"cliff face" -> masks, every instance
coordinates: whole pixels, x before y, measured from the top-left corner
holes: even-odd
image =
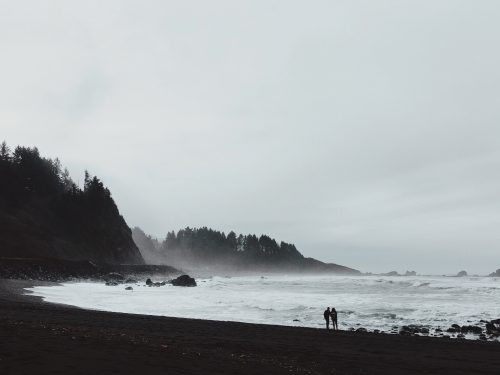
[[[71,180],[67,171],[62,171],[58,160],[47,159],[40,156],[37,149],[19,147],[11,154],[4,144],[0,149],[0,257],[17,258],[50,258],[70,260],[86,260],[116,264],[144,264],[143,259],[132,238],[130,229],[116,207],[109,191],[97,178],[86,175],[84,188],[80,189]]]

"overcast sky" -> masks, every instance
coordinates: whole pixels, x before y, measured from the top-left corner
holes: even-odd
[[[0,137],[12,145],[38,146],[43,155],[60,158],[81,186],[85,169],[101,178],[109,188],[128,224],[157,236],[185,226],[206,226],[222,230],[269,235],[297,245],[302,254],[368,271],[415,270],[419,272],[454,273],[464,269],[472,273],[489,273],[500,267],[500,2],[483,0],[250,1],[0,1]]]

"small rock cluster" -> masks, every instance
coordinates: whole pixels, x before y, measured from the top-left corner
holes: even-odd
[[[478,325],[465,325],[461,326],[457,324],[452,324],[448,329],[434,328],[422,325],[416,325],[394,326],[386,332],[378,330],[374,330],[373,333],[377,333],[397,334],[409,336],[429,336],[445,338],[452,338],[463,339],[467,338],[471,339],[475,337],[476,339],[486,341],[497,341],[500,337],[500,319],[496,319],[491,321],[487,321],[481,320]],[[356,332],[368,332],[367,328],[361,327],[356,328],[350,328],[349,331]],[[485,324],[484,328],[480,325]]]
[[[145,283],[145,286],[152,287],[159,287],[164,286],[168,284],[175,286],[179,286],[190,287],[197,286],[196,280],[188,275],[182,275],[174,279],[167,281],[158,282],[154,282],[148,277]],[[104,277],[106,287],[107,286],[117,286],[121,284],[136,284],[139,282],[136,280],[131,278],[127,278],[119,273],[111,272]],[[127,286],[124,290],[133,290],[133,287]]]
[[[166,281],[160,282],[154,282],[149,278],[148,278],[145,283],[148,287],[158,287],[166,285],[167,283]]]
[[[121,274],[115,272],[111,272],[104,276],[103,278],[105,281],[105,285],[110,286],[116,286],[120,284],[126,284],[137,283],[137,280],[130,278],[126,278]]]
[[[429,334],[429,328],[419,325],[409,325],[405,326],[401,326],[399,333],[402,335],[410,335],[425,334]]]

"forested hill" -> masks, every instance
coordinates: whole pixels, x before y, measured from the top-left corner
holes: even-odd
[[[161,242],[147,235],[140,228],[136,227],[132,230],[134,240],[148,263],[157,264],[166,264],[176,267],[188,269],[204,268],[206,269],[234,271],[263,271],[304,272],[314,273],[321,272],[327,272],[343,274],[359,274],[359,271],[336,264],[322,262],[312,258],[306,258],[296,249],[295,245],[284,242],[279,243],[274,239],[266,235],[257,236],[252,234],[244,235],[238,235],[232,231],[227,234],[204,227],[200,228],[187,228],[167,233],[166,238]]]
[[[18,147],[11,151],[4,141],[0,147],[0,258],[51,258],[71,260],[88,260],[113,264],[140,264],[145,263],[132,238],[130,229],[121,215],[111,196],[110,192],[97,177],[91,177],[86,171],[83,190],[79,188],[71,179],[67,170],[62,168],[58,159],[53,160],[40,156],[38,148]]]

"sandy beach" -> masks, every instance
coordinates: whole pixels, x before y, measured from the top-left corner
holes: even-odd
[[[159,317],[91,311],[46,303],[37,298],[23,295],[23,288],[31,286],[31,281],[0,280],[0,374],[108,374],[117,373],[170,374],[428,374],[497,374],[500,367],[500,343],[350,332],[332,332],[316,329]]]

